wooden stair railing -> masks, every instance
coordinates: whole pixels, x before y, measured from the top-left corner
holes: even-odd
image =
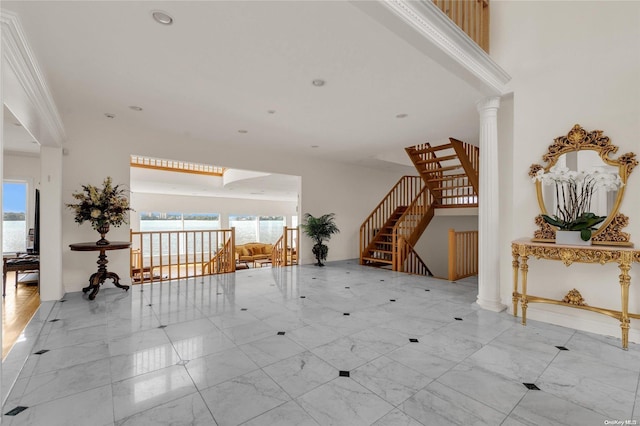
[[[294,228],[285,226],[283,229],[283,233],[273,246],[272,255],[272,267],[280,267],[298,264],[298,255],[299,227]]]
[[[435,208],[468,207],[476,207],[478,196],[478,148],[469,144],[450,138],[450,143],[433,147],[428,143],[406,148],[406,151],[434,198],[433,203]]]
[[[449,229],[448,237],[449,243],[448,245],[449,249],[448,257],[449,261],[448,266],[448,280],[453,281],[478,274],[478,231],[465,231],[457,232],[453,229]]]
[[[235,230],[232,228],[221,230],[158,231],[130,231],[131,251],[131,264],[130,269],[133,282],[151,282],[190,278],[208,275],[235,272]]]
[[[435,211],[432,202],[432,196],[426,185],[398,220],[393,229],[393,239],[394,243],[393,250],[393,271],[405,272],[406,265],[407,261],[411,267],[412,274],[418,274],[418,270],[429,272],[421,275],[432,275],[427,266],[413,249],[418,240],[433,218]]]
[[[441,10],[478,45],[486,52],[489,53],[489,30],[490,26],[489,9],[489,0],[432,0],[435,5]]]
[[[416,275],[429,276],[434,276],[425,263],[414,249],[412,245],[407,242],[404,238],[400,237],[398,240],[398,251],[400,260],[397,266],[394,270],[397,271]]]
[[[216,252],[214,256],[207,262],[204,262],[202,267],[203,275],[216,274],[221,273],[234,272],[236,263],[235,260],[235,240],[234,238],[235,232],[232,232],[231,237],[227,239],[222,248]]]
[[[364,264],[378,262],[392,265],[392,260],[388,253],[383,256],[372,256],[372,251],[377,248],[384,252],[383,247],[389,247],[389,237],[389,227],[395,225],[390,222],[391,218],[399,218],[401,209],[405,208],[411,204],[424,188],[423,180],[419,177],[415,176],[403,176],[387,194],[366,219],[361,226],[360,231],[360,264]],[[391,252],[390,247],[386,252]]]

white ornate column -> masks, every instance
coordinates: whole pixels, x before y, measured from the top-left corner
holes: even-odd
[[[482,308],[498,312],[503,310],[507,307],[501,303],[500,295],[499,266],[499,178],[497,114],[500,104],[500,97],[487,97],[476,103],[480,118],[479,145],[480,162],[479,169],[479,197],[478,201],[479,257],[478,291],[477,302]]]

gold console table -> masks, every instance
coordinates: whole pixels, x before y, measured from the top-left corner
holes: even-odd
[[[622,333],[622,347],[626,350],[628,346],[628,336],[631,318],[640,319],[640,314],[628,313],[630,277],[629,272],[634,261],[640,263],[640,251],[629,247],[617,246],[583,246],[561,245],[530,241],[532,240],[524,238],[512,242],[513,268],[513,291],[512,296],[514,316],[517,316],[517,306],[519,300],[522,311],[522,324],[526,326],[526,314],[528,303],[546,303],[567,306],[603,314],[619,320]],[[531,256],[541,259],[561,261],[567,266],[576,263],[617,263],[620,270],[619,280],[621,295],[621,307],[619,311],[586,305],[579,292],[575,289],[571,290],[562,300],[549,299],[528,294],[527,285],[528,260]],[[520,270],[522,290],[519,293],[518,282],[518,270]]]

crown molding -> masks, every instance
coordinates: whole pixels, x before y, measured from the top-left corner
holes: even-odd
[[[42,146],[60,146],[65,138],[65,134],[63,124],[50,91],[33,52],[30,47],[25,33],[20,22],[18,15],[5,9],[0,9],[0,16],[2,59],[3,74],[6,78],[3,82],[3,102]]]
[[[431,1],[427,0],[416,1],[404,0],[382,0],[374,2],[364,2],[355,0],[351,3],[368,13],[388,28],[405,38],[409,38],[411,43],[441,65],[462,78],[487,96],[501,96],[509,92],[507,85],[511,78],[499,65]],[[400,28],[389,21],[389,14],[401,22],[404,28]]]

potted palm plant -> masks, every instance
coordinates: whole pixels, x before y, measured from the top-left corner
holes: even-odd
[[[340,232],[335,222],[335,214],[331,213],[316,217],[308,213],[306,213],[304,218],[306,222],[301,224],[302,231],[315,242],[312,251],[316,258],[317,262],[316,266],[325,266],[321,261],[326,260],[328,252],[328,246],[324,244],[324,240],[328,241],[332,235]]]

